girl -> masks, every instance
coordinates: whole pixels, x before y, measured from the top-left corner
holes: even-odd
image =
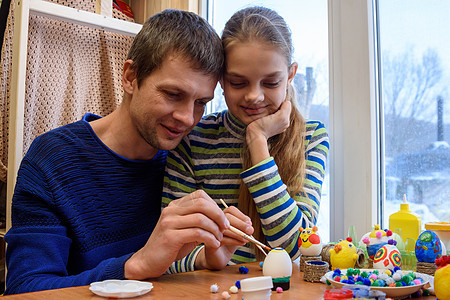
[[[163,192],[163,206],[197,189],[203,189],[220,205],[221,198],[230,206],[236,206],[251,218],[255,230],[254,237],[272,247],[283,247],[294,260],[299,256],[298,241],[300,227],[311,227],[317,222],[322,184],[325,172],[325,163],[329,147],[328,136],[323,124],[317,121],[305,121],[295,106],[294,90],[291,84],[297,70],[297,63],[291,61],[293,50],[290,31],[283,18],[274,11],[263,7],[249,7],[236,12],[226,24],[222,36],[226,62],[225,73],[221,82],[228,110],[206,116],[200,122],[175,150],[169,153]],[[230,263],[242,263],[261,259],[263,255],[252,246],[237,248]]]

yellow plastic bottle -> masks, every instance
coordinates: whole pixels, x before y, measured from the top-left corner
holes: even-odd
[[[406,242],[407,238],[411,238],[416,242],[421,232],[421,217],[414,213],[409,210],[409,205],[406,200],[406,194],[403,197],[403,202],[400,206],[400,211],[397,212],[390,215],[389,220],[389,228],[393,233],[399,228],[401,229],[403,241]]]

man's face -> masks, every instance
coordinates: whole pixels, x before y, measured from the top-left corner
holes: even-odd
[[[170,54],[163,62],[160,68],[156,69],[146,78],[142,82],[140,87],[137,86],[137,80],[133,80],[133,90],[131,95],[130,112],[131,119],[142,138],[151,146],[157,149],[168,150],[175,148],[180,142],[183,137],[189,133],[202,117],[206,103],[213,98],[217,79],[214,75],[206,75],[200,71],[196,70],[182,57]]]

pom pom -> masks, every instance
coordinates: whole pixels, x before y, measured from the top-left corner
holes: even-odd
[[[239,289],[241,288],[241,285],[239,280],[235,282],[235,286]]]
[[[396,281],[400,281],[402,277],[403,276],[399,273],[397,272],[391,277]]]
[[[401,268],[397,266],[395,267],[394,268],[394,272],[401,270]]]
[[[341,278],[340,276],[337,276],[333,278],[335,281],[340,282]]]
[[[227,291],[223,291],[221,295],[223,299],[229,299],[231,297],[229,293]]]
[[[211,293],[217,293],[219,289],[218,285],[216,284],[214,284],[210,286],[210,289]]]
[[[335,269],[334,272],[335,273],[340,275],[341,274],[341,270],[339,269]]]
[[[368,278],[364,278],[363,280],[363,284],[367,286],[371,286],[371,282]]]
[[[263,263],[265,262],[261,261],[259,264],[260,268],[263,268]]]
[[[387,237],[392,236],[392,234],[393,234],[391,230],[387,230],[386,233],[386,235],[389,236]]]
[[[393,239],[389,239],[388,242],[389,245],[394,245],[394,240]]]
[[[234,294],[238,293],[238,290],[237,286],[234,285],[229,288],[230,293]]]
[[[370,243],[370,239],[367,237],[366,237],[362,240],[364,244],[368,245]]]
[[[282,287],[277,287],[276,290],[277,293],[282,293],[283,291]]]
[[[382,233],[379,231],[376,232],[376,237],[379,238],[383,237],[382,236]]]
[[[351,237],[347,237],[346,239],[348,242],[352,242],[352,238]]]
[[[375,280],[379,277],[375,274],[371,274],[369,277],[369,279],[374,279]]]
[[[248,269],[248,268],[244,266],[240,266],[242,267],[239,267],[239,272],[242,274],[247,274],[249,270]]]

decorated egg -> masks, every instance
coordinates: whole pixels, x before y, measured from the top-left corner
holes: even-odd
[[[277,287],[281,287],[285,290],[289,289],[290,283],[290,278],[292,274],[292,262],[290,257],[288,253],[282,248],[274,248],[269,252],[264,261],[263,266],[263,276],[271,276],[273,281],[273,286],[272,290],[276,290]]]
[[[365,244],[369,258],[373,260],[377,251],[383,246],[387,244],[389,239],[392,235],[392,231],[385,229],[387,230],[382,230],[378,224],[374,226],[374,230],[364,235],[361,240],[363,244]]]
[[[450,255],[445,255],[435,261],[437,268],[434,275],[434,288],[437,299],[450,299]]]
[[[332,270],[339,269],[343,269],[354,268],[357,259],[358,259],[359,255],[357,254],[357,250],[353,243],[352,244],[352,240],[349,236],[347,239],[339,242],[333,248],[329,250],[330,254],[330,259]]]
[[[438,236],[433,232],[428,230],[421,233],[415,245],[415,253],[416,257],[419,262],[423,262],[434,263],[436,259],[441,258],[443,251],[442,244]]]
[[[393,240],[389,240],[388,244],[381,247],[376,253],[374,257],[373,264],[373,268],[384,269],[392,269],[395,267],[400,267],[401,269],[402,264],[402,260],[401,255],[398,249],[395,244],[397,243]]]
[[[320,237],[317,233],[318,229],[315,225],[313,228],[307,228],[303,229],[301,226],[299,229],[300,233],[298,241],[299,250],[302,255],[307,256],[319,256],[322,250],[322,246]]]

